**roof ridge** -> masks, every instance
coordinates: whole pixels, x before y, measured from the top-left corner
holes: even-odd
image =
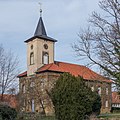
[[[54,61],[57,62],[67,64],[75,65],[78,66],[85,67],[88,68],[86,66],[73,63],[71,63],[60,61]]]

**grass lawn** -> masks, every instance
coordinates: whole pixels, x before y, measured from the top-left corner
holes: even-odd
[[[56,116],[32,116],[30,117],[29,115],[26,115],[22,116],[17,116],[19,117],[15,120],[56,120],[55,117]]]
[[[97,117],[99,118],[120,118],[120,113],[111,113],[107,114],[102,114]]]
[[[38,120],[56,120],[55,117],[42,117]]]

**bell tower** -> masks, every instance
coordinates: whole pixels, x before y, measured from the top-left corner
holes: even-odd
[[[29,76],[35,74],[35,72],[36,72],[38,68],[42,67],[42,66],[50,63],[54,63],[54,46],[55,42],[56,42],[58,41],[50,37],[48,37],[42,18],[42,11],[40,8],[40,17],[35,31],[34,36],[25,41],[26,44],[27,42],[27,76]]]

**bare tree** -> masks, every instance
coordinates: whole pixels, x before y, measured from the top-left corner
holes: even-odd
[[[33,80],[30,84],[29,91],[31,93],[33,94],[30,94],[35,100],[37,103],[40,109],[42,109],[41,113],[45,115],[45,103],[44,103],[46,96],[45,85],[46,84],[42,82],[44,81],[36,80],[34,83]],[[31,89],[33,91],[31,92],[30,91]]]
[[[1,101],[3,100],[3,96],[6,92],[7,94],[7,91],[13,88],[16,88],[18,84],[17,83],[16,77],[18,74],[18,70],[17,65],[18,67],[18,61],[16,56],[15,58],[12,52],[5,52],[5,51],[2,45],[0,45],[0,87]]]
[[[41,114],[46,115],[46,110],[45,112],[46,106],[51,106],[50,96],[49,98],[48,91],[49,87],[51,88],[50,84],[49,86],[46,80],[46,78],[38,78],[34,79],[30,78],[28,81],[27,80],[25,84],[24,82],[20,84],[23,86],[25,85],[25,89],[24,90],[22,86],[21,89],[20,93],[19,91],[20,100],[19,98],[20,109],[24,111],[30,111],[34,112],[36,109],[36,112],[40,112]],[[35,103],[36,107],[34,105]]]
[[[91,65],[95,64],[99,66],[103,71],[103,73],[117,82],[120,89],[120,1],[118,0],[103,0],[99,2],[99,7],[104,11],[100,14],[103,14],[101,15],[96,12],[93,12],[89,20],[89,25],[87,29],[85,30],[83,30],[78,34],[80,39],[79,38],[78,42],[73,44],[73,48],[77,56],[82,59],[82,60],[87,59],[88,63],[87,64]]]

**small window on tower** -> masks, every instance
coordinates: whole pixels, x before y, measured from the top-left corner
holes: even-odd
[[[34,63],[34,53],[32,53],[34,52],[30,53],[30,65],[33,65]]]
[[[47,52],[43,52],[43,64],[48,64],[49,62],[49,56]]]
[[[48,45],[46,44],[44,44],[44,49],[48,49]]]
[[[31,51],[33,49],[33,45],[31,45]]]

